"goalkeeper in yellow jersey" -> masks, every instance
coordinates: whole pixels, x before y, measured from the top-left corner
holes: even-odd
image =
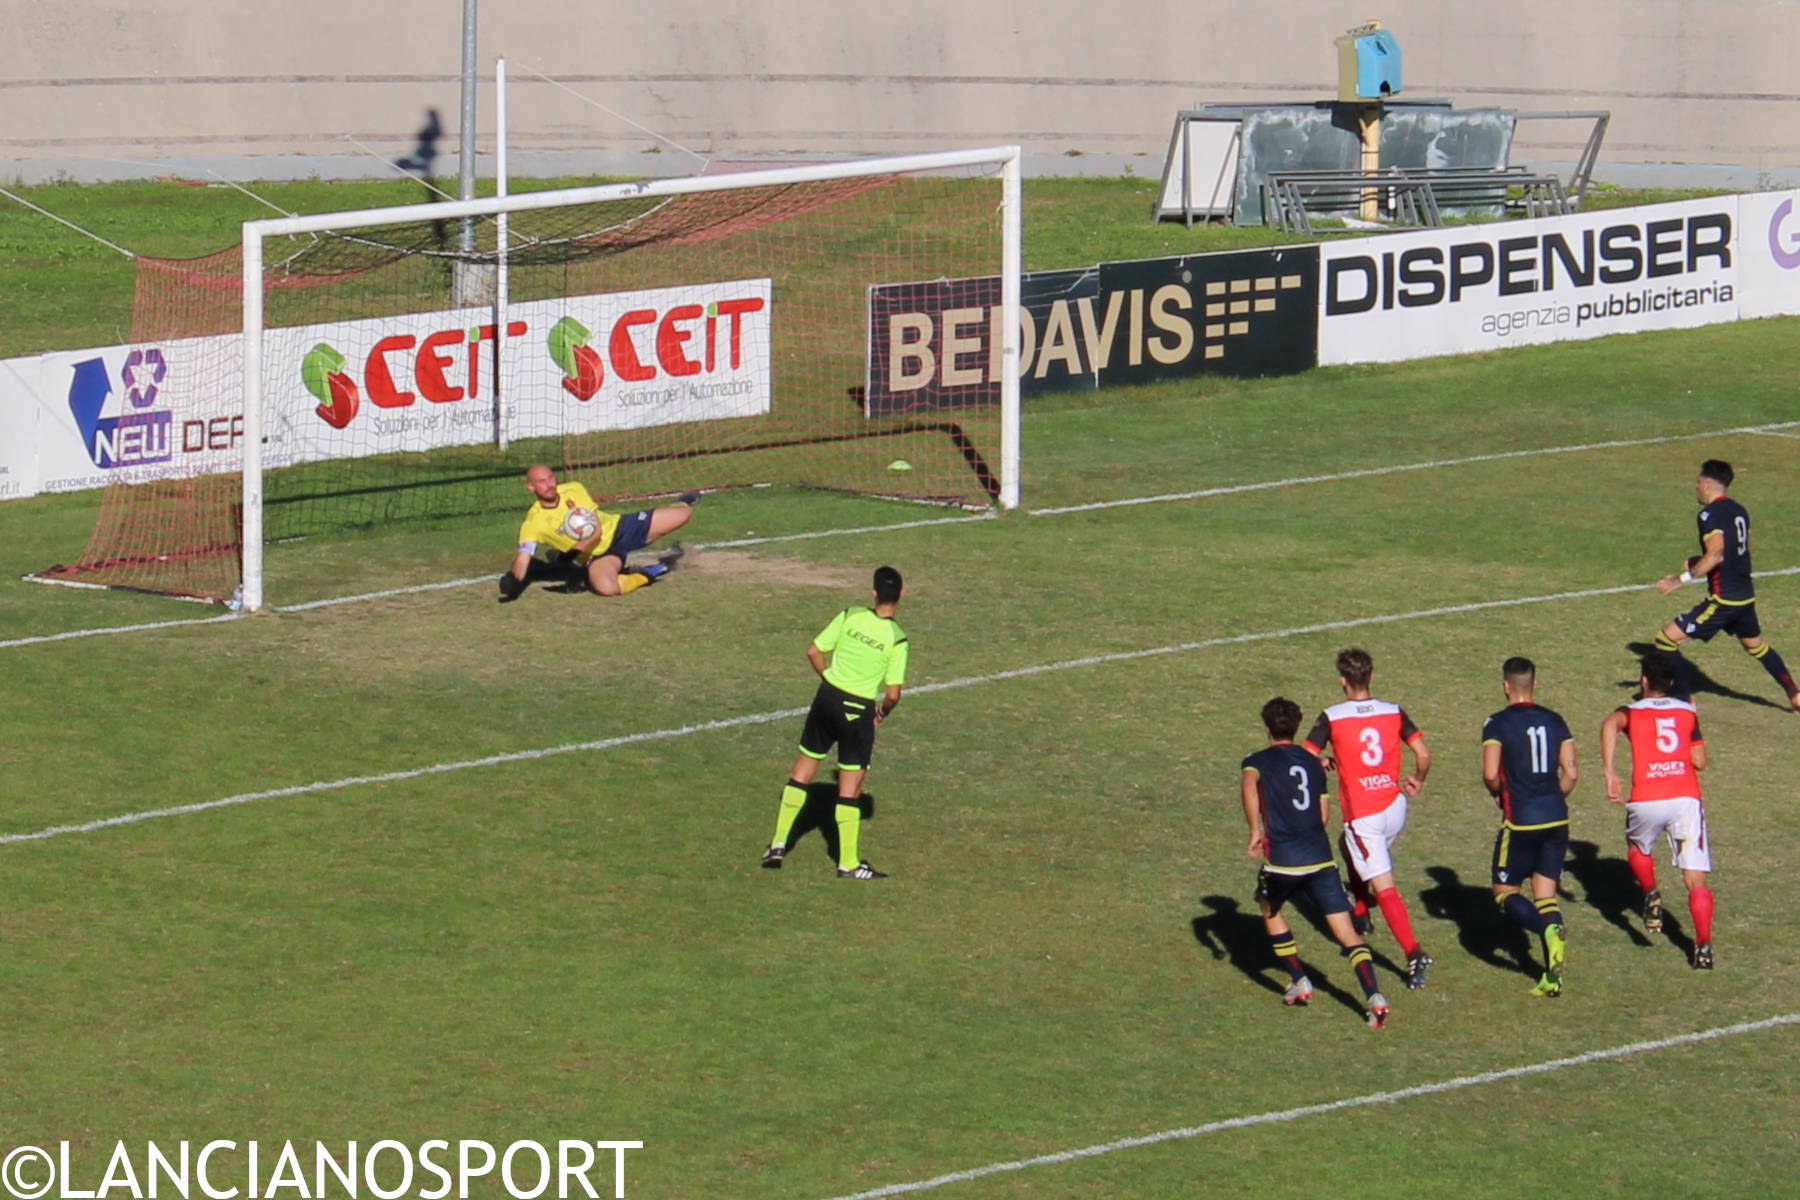
[[[600,510],[585,487],[577,482],[559,484],[551,467],[536,463],[526,471],[526,484],[535,499],[520,527],[516,554],[509,570],[499,578],[500,602],[515,600],[533,579],[561,578],[606,597],[629,593],[666,575],[680,554],[678,546],[656,563],[626,568],[627,555],[684,526],[690,518],[698,493],[684,493],[677,504],[616,515]],[[536,555],[541,548],[557,557],[552,563],[539,562]]]
[[[807,647],[807,658],[821,680],[805,723],[790,779],[783,790],[774,835],[760,862],[764,868],[781,868],[786,854],[788,837],[806,799],[808,786],[834,743],[838,749],[838,798],[835,813],[839,839],[838,877],[862,880],[886,877],[859,856],[860,796],[871,758],[876,727],[888,717],[899,702],[908,660],[908,640],[894,618],[903,590],[901,574],[891,566],[881,566],[873,574],[873,608],[857,605],[841,611]]]

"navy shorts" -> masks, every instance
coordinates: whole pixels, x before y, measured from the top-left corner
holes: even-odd
[[[1280,873],[1268,870],[1266,866],[1258,872],[1256,899],[1268,902],[1270,914],[1279,912],[1287,901],[1300,894],[1309,895],[1323,914],[1349,912],[1351,907],[1337,867],[1333,864],[1308,873],[1299,875]]]
[[[623,562],[628,554],[649,544],[652,510],[639,510],[621,516],[612,540],[606,549],[594,557],[609,556],[617,557]]]
[[[1710,597],[1693,608],[1675,618],[1675,623],[1688,637],[1706,643],[1718,632],[1726,631],[1741,639],[1760,637],[1761,632],[1753,601],[1738,604],[1724,603]]]
[[[1560,880],[1570,837],[1568,824],[1536,829],[1514,830],[1502,825],[1496,837],[1492,867],[1492,882],[1498,885],[1521,887],[1534,875],[1541,875],[1552,880]]]

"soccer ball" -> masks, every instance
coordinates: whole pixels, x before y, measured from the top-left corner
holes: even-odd
[[[563,523],[563,532],[576,540],[580,541],[594,534],[598,527],[598,517],[593,511],[574,507],[567,515]]]

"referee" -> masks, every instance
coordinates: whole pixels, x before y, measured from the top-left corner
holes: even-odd
[[[790,831],[804,804],[809,783],[834,743],[838,749],[838,800],[835,813],[839,836],[838,877],[863,880],[887,877],[858,856],[861,788],[871,760],[875,729],[898,705],[908,660],[908,637],[893,618],[904,590],[901,575],[891,566],[880,566],[873,574],[873,607],[853,606],[838,613],[807,647],[807,658],[821,680],[806,720],[790,779],[783,789],[773,838],[760,860],[764,868],[781,868]]]

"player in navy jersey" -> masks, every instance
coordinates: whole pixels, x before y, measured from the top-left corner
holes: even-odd
[[[1515,655],[1502,665],[1502,687],[1508,706],[1487,718],[1483,728],[1483,782],[1501,808],[1502,821],[1493,852],[1492,881],[1495,901],[1508,917],[1541,940],[1546,970],[1532,994],[1550,998],[1561,994],[1566,953],[1566,926],[1556,898],[1569,840],[1569,814],[1566,798],[1578,779],[1574,739],[1563,717],[1535,702],[1535,664]],[[1529,880],[1533,898],[1528,901],[1521,890]]]
[[[1708,594],[1705,600],[1670,621],[1655,638],[1655,649],[1674,658],[1676,669],[1675,696],[1685,699],[1691,694],[1691,671],[1679,647],[1693,638],[1705,642],[1722,630],[1731,632],[1782,688],[1792,711],[1800,712],[1800,692],[1780,655],[1763,640],[1755,609],[1751,564],[1749,515],[1744,507],[1726,494],[1735,474],[1727,462],[1711,458],[1702,464],[1694,487],[1701,510],[1696,520],[1702,554],[1688,559],[1682,573],[1663,577],[1656,585],[1661,594],[1671,594],[1683,584],[1704,577]]]
[[[1242,764],[1241,797],[1250,832],[1247,854],[1266,860],[1259,872],[1256,895],[1274,953],[1290,972],[1291,981],[1282,998],[1285,1005],[1305,1004],[1315,993],[1289,927],[1280,912],[1287,900],[1304,892],[1318,905],[1365,993],[1369,1026],[1380,1029],[1386,1022],[1390,1007],[1376,984],[1370,951],[1356,932],[1349,915],[1350,907],[1326,831],[1330,802],[1327,777],[1320,759],[1293,743],[1303,715],[1297,703],[1277,696],[1264,705],[1261,715],[1268,735],[1269,747],[1245,757]]]

